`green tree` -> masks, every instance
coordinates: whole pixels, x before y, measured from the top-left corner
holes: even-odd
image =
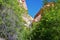
[[[0,0],[0,37],[2,37],[6,39],[7,40],[20,40],[21,34],[21,30],[23,30],[24,24],[23,26],[23,21],[21,15],[26,12],[28,12],[22,8],[24,7],[19,6],[19,4],[17,0]]]
[[[60,40],[60,3],[58,2],[56,2],[54,7],[50,6],[49,9],[44,9],[44,12],[43,12],[41,21],[37,22],[39,23],[34,23],[33,25],[33,29],[35,26],[35,28],[29,36],[28,39],[31,40]]]

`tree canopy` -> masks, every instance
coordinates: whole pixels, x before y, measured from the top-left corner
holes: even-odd
[[[25,10],[24,9],[21,5],[21,4],[18,3],[18,0],[0,0],[0,36],[1,38],[5,38],[7,40],[60,40],[60,0],[58,0],[55,2],[55,6],[54,7],[50,6],[49,8],[44,8],[44,10],[42,14],[42,18],[39,22],[35,23],[34,22],[31,28],[26,28],[28,27],[24,26],[24,21],[21,16],[23,14],[28,12]],[[49,2],[47,1],[43,3]],[[53,2],[55,1],[50,1]],[[46,0],[44,0],[44,1],[45,1]]]

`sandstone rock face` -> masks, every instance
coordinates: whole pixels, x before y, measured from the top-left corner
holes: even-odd
[[[23,7],[26,11],[27,9],[26,1],[24,0],[18,0],[20,4],[22,4]]]
[[[18,1],[20,5],[20,7],[24,8],[26,11],[25,10],[23,14],[22,12],[22,19],[23,19],[25,23],[23,23],[25,26],[30,27],[30,23],[31,24],[33,19],[27,12],[28,8],[27,10],[27,6],[25,0],[18,0]]]
[[[27,23],[23,24],[28,27],[29,27],[33,20],[33,18],[28,14],[23,14],[22,16],[23,20]]]

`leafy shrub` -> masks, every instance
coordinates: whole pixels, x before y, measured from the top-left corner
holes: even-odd
[[[41,21],[37,22],[39,23],[35,23],[34,22],[33,27],[35,27],[35,28],[29,36],[28,39],[31,40],[60,40],[60,3],[56,2],[58,3],[55,3],[55,7],[50,6],[49,9],[44,9],[44,12],[43,12]]]
[[[23,26],[25,26],[22,24],[22,18],[21,18],[21,14],[25,12],[23,11],[24,9],[21,8],[18,3],[18,1],[17,0],[0,0],[0,37],[5,38],[6,40],[19,40],[20,36],[19,34],[20,34],[20,31],[21,31]],[[21,10],[21,9],[23,9]]]

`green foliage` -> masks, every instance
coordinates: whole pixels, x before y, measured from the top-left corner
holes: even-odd
[[[28,38],[30,39],[28,40],[60,40],[60,6],[59,8],[60,4],[60,3],[57,2],[55,5],[55,7],[50,6],[50,8],[48,9],[44,9],[44,12],[43,12],[41,21],[36,24],[36,23],[33,24],[33,28],[34,26],[35,28],[32,32]]]
[[[24,26],[24,21],[23,21],[21,16],[23,13],[27,13],[26,9],[25,11],[24,9],[21,5],[20,3],[20,6],[17,0],[0,0],[0,37],[2,37],[6,39],[7,40],[60,40],[60,1],[58,0],[55,5],[55,7],[52,7],[52,6],[48,9],[44,9],[44,13],[43,11],[41,22],[40,20],[38,23],[33,23],[33,24],[32,28],[28,28]]]
[[[17,0],[0,0],[0,37],[2,37],[6,39],[7,40],[20,40],[21,34],[20,33],[22,32],[20,31],[24,29],[23,26],[24,28],[23,21],[21,16],[24,12],[28,12],[22,8],[24,7],[19,6],[19,4]]]

